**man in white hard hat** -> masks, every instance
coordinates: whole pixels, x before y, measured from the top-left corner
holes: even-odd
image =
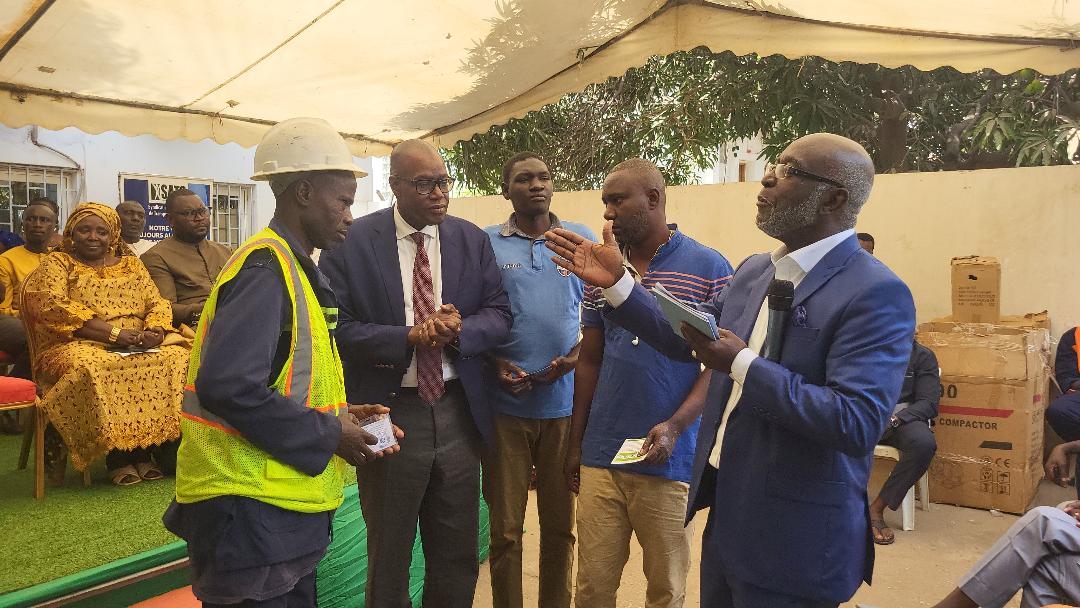
[[[342,137],[324,120],[298,117],[278,124],[267,132],[255,153],[256,180],[269,180],[276,199],[275,215],[268,227],[244,243],[225,265],[204,306],[189,365],[182,412],[182,441],[178,454],[175,499],[163,517],[166,527],[188,542],[193,592],[205,606],[317,606],[315,570],[328,545],[333,514],[343,499],[343,474],[346,463],[358,466],[398,450],[397,445],[374,453],[375,437],[362,430],[356,419],[389,411],[380,405],[347,406],[340,362],[334,340],[338,304],[331,287],[309,257],[314,248],[330,249],[344,241],[358,178],[366,174],[355,165]]]

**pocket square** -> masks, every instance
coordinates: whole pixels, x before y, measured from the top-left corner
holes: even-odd
[[[803,305],[799,305],[794,308],[793,326],[798,327],[808,327],[807,320],[807,314],[806,309]]]

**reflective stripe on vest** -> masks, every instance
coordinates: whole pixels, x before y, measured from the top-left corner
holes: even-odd
[[[1077,367],[1080,372],[1080,326],[1077,326],[1074,330],[1074,342],[1073,349],[1077,356]],[[1061,390],[1065,390],[1063,386]]]
[[[312,379],[312,349],[310,320],[307,301],[301,289],[299,294],[293,297],[295,307],[294,314],[296,325],[292,334],[292,353],[291,364],[286,373],[286,381],[282,391],[284,395],[301,404],[308,405]],[[213,427],[228,433],[239,435],[238,431],[223,419],[202,407],[198,399],[194,385],[186,385],[183,398],[182,416]],[[270,246],[277,250],[288,263],[288,271],[294,286],[301,287],[302,283],[291,253],[283,249],[280,243],[272,239],[259,239],[248,244],[236,252],[232,258],[239,259],[256,247]],[[204,337],[214,319],[199,328]],[[206,343],[205,338],[201,344],[200,361],[205,354]],[[338,406],[333,405],[317,408],[323,411],[328,411]]]

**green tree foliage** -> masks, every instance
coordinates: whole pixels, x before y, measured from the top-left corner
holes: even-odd
[[[1080,122],[1080,77],[1075,70],[1056,76],[1045,76],[1028,69],[1004,76],[988,69],[968,75],[946,67],[932,71],[832,62],[815,56],[792,60],[779,56],[736,55],[699,49],[650,59],[644,66],[563,97],[558,101],[447,149],[448,164],[463,186],[478,193],[498,193],[501,188],[501,168],[504,160],[519,151],[533,150],[546,158],[556,173],[559,189],[598,188],[609,168],[629,157],[641,157],[657,162],[671,184],[692,183],[696,171],[716,163],[721,145],[739,138],[761,135],[765,144],[761,154],[772,161],[794,138],[821,130],[845,135],[863,144],[873,156],[879,172],[928,171],[1071,163],[1068,150]]]

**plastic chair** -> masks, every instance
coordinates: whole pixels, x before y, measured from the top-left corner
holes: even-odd
[[[915,494],[915,486],[908,489],[900,508],[904,531],[911,531],[915,529],[914,516]],[[925,511],[930,511],[928,471],[918,480],[920,508]],[[900,456],[899,450],[893,447],[882,445],[875,445],[874,456],[888,459],[899,462]]]

